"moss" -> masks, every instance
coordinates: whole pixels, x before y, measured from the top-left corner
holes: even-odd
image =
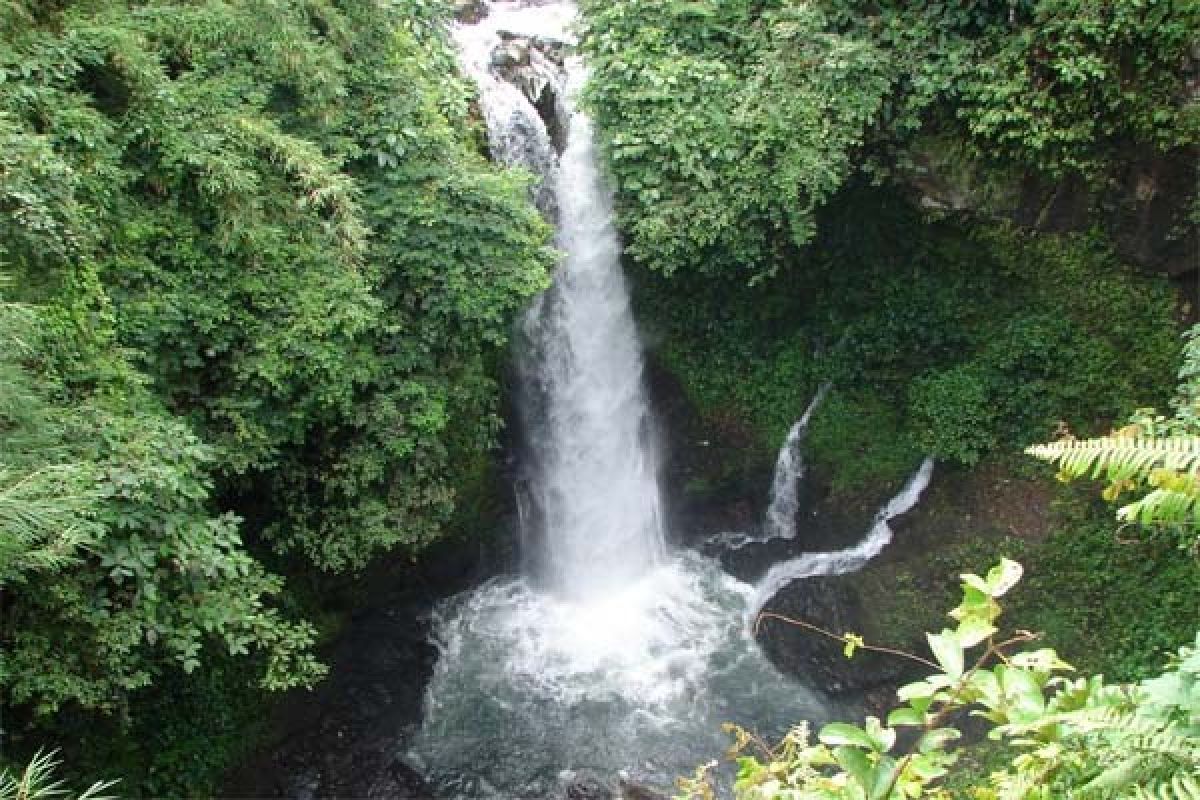
[[[738,426],[747,440],[712,479],[715,486],[750,467],[767,468],[787,430],[822,383],[832,381],[835,390],[813,420],[808,446],[810,462],[824,468],[835,491],[848,497],[898,480],[924,451],[964,464],[998,456],[1018,460],[1025,445],[1049,438],[1063,425],[1080,434],[1099,431],[1141,405],[1161,403],[1169,392],[1179,348],[1172,293],[1164,280],[1135,274],[1117,260],[1102,236],[1022,235],[997,224],[964,224],[961,220],[927,219],[886,191],[848,189],[823,211],[818,241],[775,278],[746,286],[736,277],[677,275],[668,279],[631,265],[639,317],[659,360],[673,374],[714,435]]]
[[[974,538],[965,531],[962,538],[945,542],[935,550],[913,553],[901,559],[873,563],[856,576],[863,602],[872,612],[868,629],[863,632],[868,640],[919,652],[926,652],[925,632],[940,630],[951,623],[944,612],[960,601],[959,575],[968,572],[981,572],[1004,556],[1021,560],[1029,550],[1024,541],[1008,536]]]
[[[1141,679],[1158,673],[1166,658],[1181,645],[1192,640],[1200,626],[1200,607],[1196,602],[1196,587],[1200,582],[1200,562],[1166,542],[1141,540],[1133,530],[1118,530],[1112,519],[1113,508],[1095,499],[1091,487],[1066,488],[1056,507],[1055,532],[1029,557],[1024,591],[1015,597],[1010,617],[1025,627],[1046,632],[1046,640],[1082,671],[1099,673],[1116,682]]]

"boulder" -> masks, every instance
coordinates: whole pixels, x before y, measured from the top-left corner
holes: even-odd
[[[573,780],[566,788],[566,800],[613,800],[614,796],[612,790],[595,778],[587,777],[580,777]]]
[[[489,15],[489,8],[485,0],[455,0],[452,7],[455,19],[464,24],[469,25],[476,24]]]
[[[669,800],[668,796],[659,792],[622,777],[620,781],[621,800]]]
[[[845,656],[843,644],[838,640],[806,627],[768,616],[758,624],[758,639],[767,657],[783,671],[835,695],[861,692],[881,687],[894,686],[920,674],[913,663],[899,657],[859,649],[850,659]],[[873,624],[853,574],[815,577],[797,581],[784,588],[767,605],[763,611],[809,624],[838,635],[853,632],[874,641],[871,631]]]

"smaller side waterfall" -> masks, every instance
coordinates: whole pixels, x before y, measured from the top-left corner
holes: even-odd
[[[792,426],[780,451],[776,462],[768,507],[764,524],[764,539],[779,538],[794,539],[796,534],[796,517],[798,510],[798,486],[806,471],[801,446],[806,435],[811,417],[824,398],[830,387],[828,383],[821,386],[800,419]]]
[[[762,526],[756,533],[730,532],[717,534],[708,538],[709,543],[732,550],[738,550],[750,544],[767,542],[776,539],[794,539],[796,535],[796,520],[799,509],[800,494],[799,489],[806,470],[802,447],[813,414],[831,387],[827,382],[820,387],[802,415],[791,427],[778,454],[773,474],[768,506]]]
[[[932,478],[934,463],[933,458],[926,458],[899,493],[878,512],[866,537],[853,547],[833,552],[809,553],[773,566],[756,585],[754,599],[751,605],[751,620],[755,617],[776,593],[793,581],[813,576],[843,574],[859,570],[889,544],[895,534],[888,523],[895,517],[904,514],[914,507]]]

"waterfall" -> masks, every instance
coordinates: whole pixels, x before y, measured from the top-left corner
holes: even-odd
[[[812,415],[823,400],[831,385],[827,383],[821,385],[800,418],[791,427],[779,452],[775,464],[767,509],[763,523],[756,532],[725,532],[712,535],[708,538],[707,543],[731,550],[739,550],[747,545],[765,543],[775,539],[794,539],[796,535],[796,518],[799,511],[799,488],[806,471],[802,447]]]
[[[535,201],[557,225],[557,243],[564,256],[551,284],[520,319],[515,345],[524,446],[517,494],[521,525],[522,574],[494,579],[439,606],[433,613],[433,640],[440,654],[429,681],[422,723],[407,755],[446,798],[560,798],[579,769],[611,782],[619,772],[668,790],[675,777],[718,755],[729,745],[721,723],[732,722],[775,739],[798,720],[825,721],[833,708],[825,697],[782,676],[760,651],[744,621],[754,588],[724,573],[716,562],[693,552],[669,552],[665,544],[653,421],[643,386],[643,360],[623,275],[610,194],[597,163],[591,124],[573,100],[587,75],[581,62],[561,51],[574,9],[561,1],[526,7],[518,1],[489,3],[484,21],[455,30],[464,66],[477,82],[494,158],[536,174]]]
[[[665,546],[652,419],[642,383],[642,357],[620,261],[621,247],[613,225],[612,194],[598,168],[590,119],[575,107],[575,97],[587,76],[580,58],[565,58],[561,71],[534,46],[517,48],[529,62],[514,67],[538,79],[524,82],[529,94],[495,74],[497,57],[485,53],[515,36],[505,27],[531,23],[530,11],[539,12],[531,42],[560,41],[567,35],[550,27],[563,22],[544,6],[508,14],[493,11],[490,24],[460,30],[467,64],[478,81],[493,148],[499,158],[535,171],[553,194],[542,206],[556,210],[559,249],[565,254],[550,288],[535,302],[522,319],[518,367],[527,479],[522,500],[522,551],[530,578],[558,593],[577,598],[595,597],[624,586],[665,559]],[[534,103],[551,91],[551,125],[566,128],[566,149],[557,159],[549,129]]]
[[[526,31],[530,37],[541,37],[544,42],[566,45],[566,31],[573,15],[568,7],[560,5],[543,8],[522,8],[519,3],[497,3],[496,8],[478,24],[454,26],[453,32],[463,68],[475,82],[480,92],[481,106],[488,132],[488,145],[494,159],[509,166],[522,167],[535,176],[534,199],[540,210],[552,219],[557,213],[554,183],[558,168],[558,158],[550,130],[537,105],[543,97],[560,98],[565,77],[562,69],[538,49],[513,43],[514,31]],[[506,58],[508,70],[521,73],[523,80],[509,81],[500,73]],[[522,56],[528,59],[528,64],[519,63]],[[553,109],[554,116],[560,114],[562,109]]]
[[[926,458],[902,489],[876,515],[868,533],[857,545],[840,551],[806,554],[772,566],[756,585],[751,618],[755,617],[776,593],[793,581],[819,575],[834,575],[857,571],[882,551],[895,535],[888,523],[895,517],[906,513],[914,507],[932,478],[934,463],[933,458]]]
[[[620,263],[620,246],[613,226],[612,197],[597,168],[590,123],[585,114],[570,111],[568,134],[556,181],[559,216],[558,244],[566,254],[550,288],[525,318],[528,343],[522,366],[525,427],[532,461],[531,488],[538,511],[533,529],[523,531],[523,541],[533,562],[534,577],[555,590],[579,597],[594,596],[625,585],[664,559],[665,548],[651,417],[642,384],[642,358]],[[574,58],[568,62],[569,77],[566,107],[571,109],[573,93],[583,80],[583,70]]]
[[[801,449],[812,415],[830,388],[829,384],[823,383],[798,421],[792,426],[778,455],[774,471],[768,507],[764,524],[764,539],[781,538],[794,539],[796,534],[796,517],[798,510],[798,488],[806,469]]]

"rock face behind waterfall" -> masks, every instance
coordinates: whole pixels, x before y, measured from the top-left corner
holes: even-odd
[[[488,128],[488,145],[493,159],[502,164],[525,168],[537,178],[533,191],[534,202],[549,220],[556,221],[558,213],[555,185],[559,157],[565,148],[569,114],[566,98],[566,60],[569,43],[556,35],[516,33],[505,27],[507,18],[480,2],[462,2],[458,8],[459,25],[454,29],[464,66],[480,88],[479,106]]]
[[[545,126],[555,151],[560,154],[565,150],[567,130],[564,120],[566,109],[563,96],[565,62],[567,46],[563,41],[544,36],[525,36],[501,30],[499,34],[502,41],[492,52],[491,65],[497,74],[511,84],[519,88],[535,109]]]

